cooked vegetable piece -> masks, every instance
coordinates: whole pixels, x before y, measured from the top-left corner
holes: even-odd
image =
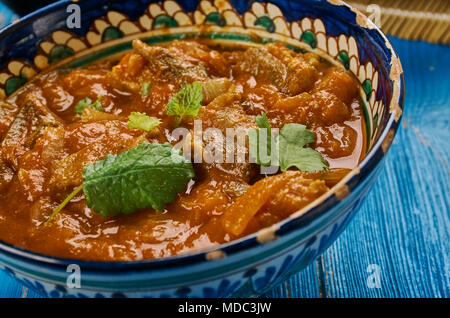
[[[354,81],[350,74],[339,68],[332,68],[324,78],[318,83],[314,89],[317,92],[321,91],[325,91],[336,96],[338,98],[344,103],[349,104],[357,94],[357,86],[353,85]]]
[[[231,85],[231,83],[229,79],[225,78],[219,78],[215,79],[212,79],[205,82],[201,83],[202,87],[203,99],[202,103],[207,104],[214,100],[217,97],[223,94],[228,90]]]
[[[305,178],[303,172],[297,171],[285,171],[280,177],[285,179],[286,183],[277,191],[272,193],[272,195],[261,208],[255,216],[250,221],[242,234],[251,233],[259,229],[267,227],[288,217],[293,213],[297,212],[327,192],[329,189],[323,180],[312,178]]]
[[[243,195],[239,197],[231,207],[227,209],[221,218],[221,222],[226,231],[234,235],[239,235],[243,232],[250,221],[261,208],[270,198],[275,193],[288,181],[280,175],[265,178],[257,182],[248,189]]]
[[[108,121],[118,120],[122,119],[121,116],[112,114],[111,113],[107,113],[103,111],[96,110],[95,108],[90,107],[86,107],[82,113],[81,116],[81,120],[82,122],[103,121],[107,120]]]
[[[287,181],[281,189],[273,194],[271,198],[270,198],[259,212],[262,213],[268,212],[277,209],[279,220],[281,220],[287,217],[291,214],[298,211],[302,208],[306,206],[317,198],[326,193],[329,189],[324,181],[322,180],[311,178],[313,179],[304,178],[301,172],[297,171],[286,171],[283,176]]]
[[[134,129],[138,129],[146,131],[151,131],[157,127],[162,123],[159,119],[147,116],[146,114],[137,112],[133,112],[129,115],[128,126],[129,128]]]
[[[347,175],[351,170],[352,169],[339,168],[337,169],[333,169],[320,171],[310,172],[301,172],[302,177],[308,179],[314,179],[323,180],[326,182],[327,186],[331,188],[335,185]]]
[[[310,179],[304,178],[303,173],[298,171],[286,171],[279,175],[267,177],[257,182],[253,185],[229,207],[221,217],[221,223],[225,230],[229,233],[236,236],[240,235],[247,231],[247,227],[252,223],[256,214],[262,213],[276,211],[278,215],[274,216],[276,221],[280,220],[299,210],[328,191],[328,188],[323,180]],[[271,224],[263,224],[268,227]],[[254,231],[262,227],[258,226]],[[264,221],[264,217],[260,220]]]
[[[152,86],[150,82],[145,82],[142,84],[141,91],[141,95],[145,97],[149,95],[150,94],[151,86]]]
[[[313,88],[314,84],[319,76],[317,69],[313,66],[300,57],[296,57],[291,60],[287,66],[287,74],[285,82],[281,91],[289,95],[296,95],[309,90]]]

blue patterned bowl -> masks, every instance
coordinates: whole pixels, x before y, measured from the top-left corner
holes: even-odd
[[[381,163],[393,139],[401,117],[404,98],[403,72],[397,55],[384,34],[361,13],[338,0],[275,0],[268,2],[225,0],[180,1],[120,0],[89,0],[76,2],[65,0],[41,9],[2,30],[0,36],[0,95],[8,96],[39,72],[60,67],[75,67],[131,48],[130,41],[135,38],[144,38],[150,43],[192,38],[199,35],[212,41],[241,42],[252,41],[256,33],[263,42],[282,41],[294,49],[313,51],[331,62],[352,72],[360,80],[367,134],[367,155],[361,163],[328,193],[280,223],[238,240],[208,250],[162,259],[125,262],[104,262],[80,261],[50,257],[21,249],[0,241],[0,267],[27,286],[53,297],[218,297],[259,295],[280,283],[309,264],[333,242],[351,220],[382,167]],[[77,264],[81,270],[81,288],[69,288],[67,282],[73,278],[70,264]],[[81,20],[77,21],[77,10],[81,10]]]

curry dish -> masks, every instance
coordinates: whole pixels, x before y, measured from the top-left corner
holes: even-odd
[[[163,45],[149,45],[135,39],[132,51],[121,57],[120,61],[105,60],[79,69],[55,70],[38,76],[0,104],[0,240],[47,255],[77,259],[114,261],[159,258],[211,247],[250,234],[284,219],[324,194],[358,164],[364,155],[365,131],[358,83],[351,74],[311,53],[298,53],[281,44],[267,44],[263,46],[209,46],[199,41],[173,41]],[[265,128],[279,129],[279,135],[268,133],[267,143],[277,143],[282,151],[276,160],[263,162],[256,153],[252,161],[250,140],[232,146],[232,153],[245,155],[245,161],[195,161],[175,145],[181,141],[172,133],[179,128],[194,131],[194,121],[201,121],[202,129],[212,128],[225,134],[228,128],[238,128],[259,133]],[[186,136],[184,143],[206,156],[208,138],[197,140],[192,134]],[[143,173],[127,170],[131,157],[141,150],[146,159],[145,165],[137,159],[131,164],[141,163]],[[273,174],[263,171],[277,166],[281,167]],[[289,156],[285,155],[286,149],[296,149]],[[293,134],[304,141],[297,144]],[[179,155],[178,161],[167,153]],[[123,180],[135,180],[132,186]]]

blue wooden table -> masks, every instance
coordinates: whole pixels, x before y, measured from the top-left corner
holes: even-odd
[[[403,64],[406,81],[406,101],[402,126],[387,157],[385,167],[355,218],[335,243],[314,264],[263,296],[267,297],[450,297],[450,231],[449,212],[450,190],[450,131],[449,127],[450,113],[450,47],[391,38]],[[0,271],[0,297],[25,297],[34,298],[42,296],[18,283]],[[0,24],[9,23],[13,18],[0,3]]]

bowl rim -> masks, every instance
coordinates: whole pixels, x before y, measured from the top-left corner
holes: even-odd
[[[171,268],[204,262],[208,261],[207,254],[216,251],[223,251],[228,256],[265,243],[258,241],[257,236],[261,230],[232,241],[215,246],[167,257],[128,261],[98,261],[66,258],[52,256],[28,250],[0,240],[0,255],[5,254],[14,258],[56,268],[65,268],[70,264],[78,264],[85,272],[93,272],[142,271],[160,268]],[[359,186],[382,160],[390,147],[399,125],[404,105],[404,74],[402,70],[398,80],[399,92],[398,96],[393,95],[390,102],[386,107],[388,112],[386,124],[373,145],[361,162],[352,170],[336,185],[316,200],[295,213],[300,215],[293,218],[289,217],[265,229],[273,228],[277,236],[284,235],[297,230],[329,212],[340,201],[335,199],[328,208],[323,207],[325,201],[333,197],[334,191],[337,187],[356,181],[354,188]],[[72,2],[71,0],[60,0],[56,2],[39,9],[27,15],[0,29],[0,37],[5,36],[32,22],[37,18],[58,9]],[[381,36],[391,53],[391,61],[395,58],[398,62],[401,70],[399,57],[395,49],[385,34],[368,18],[355,8],[340,0],[334,1],[361,15],[367,25]],[[390,142],[385,146],[384,141],[390,137]],[[399,106],[392,110],[393,103]],[[393,136],[387,135],[393,130]],[[398,100],[393,100],[394,96]]]

